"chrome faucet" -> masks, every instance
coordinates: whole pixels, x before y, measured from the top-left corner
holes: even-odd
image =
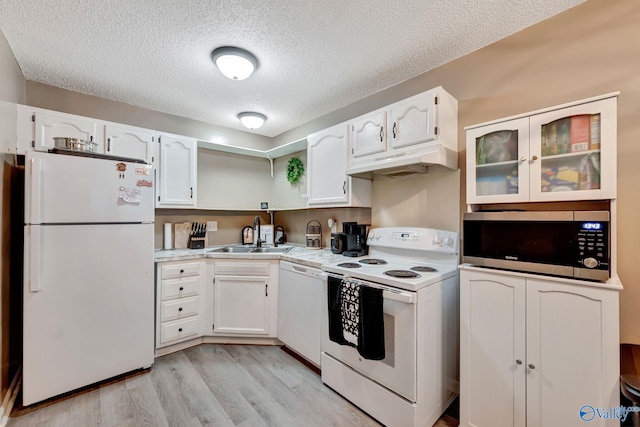
[[[257,233],[256,242],[256,246],[258,247],[262,247],[262,243],[265,241],[262,241],[260,237],[260,233],[261,221],[259,216],[254,217],[254,226],[253,224],[254,229]]]

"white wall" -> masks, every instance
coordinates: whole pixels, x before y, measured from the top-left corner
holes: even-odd
[[[0,241],[2,241],[0,267],[0,358],[0,399],[4,398],[11,380],[9,373],[11,360],[9,354],[9,330],[10,308],[9,304],[10,270],[9,238],[8,234],[10,209],[6,201],[8,197],[7,190],[8,180],[11,175],[7,169],[13,165],[13,157],[2,154],[0,158],[0,176],[3,180],[0,186],[0,203],[2,203],[0,210]],[[2,105],[7,107],[8,103],[24,103],[26,95],[25,79],[3,34],[0,31],[0,101],[4,101]],[[8,123],[0,118],[0,134],[3,138],[2,146],[12,142],[4,140],[15,135],[15,129],[7,129]],[[2,107],[3,118],[7,115],[6,109]]]
[[[8,43],[4,36],[0,31],[0,100],[18,103],[24,103],[26,98],[26,91],[25,80]]]

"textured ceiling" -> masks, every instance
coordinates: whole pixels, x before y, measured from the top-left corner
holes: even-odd
[[[490,0],[480,1],[432,0],[313,0],[307,1],[275,0],[46,0],[0,0],[0,26],[13,51],[26,79],[62,88],[228,127],[244,130],[235,116],[242,111],[259,111],[269,116],[265,125],[254,133],[274,136],[471,52],[583,2],[584,0]],[[233,81],[222,76],[210,60],[210,51],[222,45],[235,45],[251,51],[259,60],[258,70],[246,81]]]

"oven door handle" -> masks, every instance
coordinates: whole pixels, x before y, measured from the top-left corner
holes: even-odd
[[[384,289],[382,297],[385,299],[396,301],[408,304],[416,304],[416,294],[412,293],[397,292],[385,290]]]
[[[399,290],[389,290],[389,288],[381,286],[371,283],[364,282],[360,280],[355,280],[346,276],[342,276],[337,274],[331,273],[322,272],[321,275],[325,278],[332,277],[340,280],[345,279],[352,280],[354,281],[370,287],[382,289],[383,291],[382,293],[383,299],[386,299],[408,304],[416,304],[417,294],[412,292],[403,292]]]

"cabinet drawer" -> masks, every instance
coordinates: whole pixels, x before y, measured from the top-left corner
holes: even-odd
[[[163,300],[193,296],[196,296],[200,294],[200,278],[197,276],[194,276],[181,279],[162,280],[161,284],[161,299]]]
[[[191,263],[185,263],[181,264],[165,265],[161,266],[160,273],[160,280],[191,276],[196,276],[200,274],[200,263],[196,262]]]
[[[162,322],[184,318],[198,314],[199,303],[200,297],[195,297],[193,298],[183,298],[176,300],[164,302],[161,303],[160,314],[160,321]]]
[[[161,325],[160,338],[160,343],[163,344],[172,341],[181,340],[190,337],[195,337],[201,334],[200,331],[200,316],[196,315],[188,318],[165,323]]]

